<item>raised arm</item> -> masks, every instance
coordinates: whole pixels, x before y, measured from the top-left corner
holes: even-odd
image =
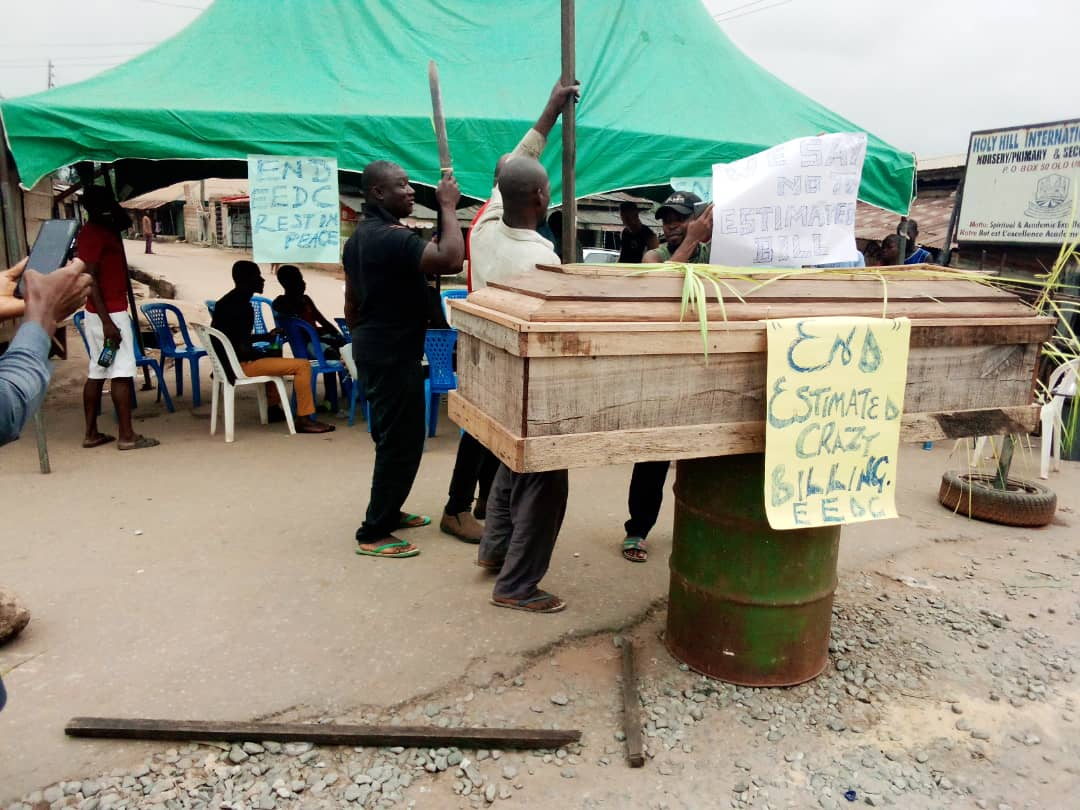
[[[464,240],[456,218],[456,205],[461,195],[456,179],[450,173],[441,179],[436,189],[436,197],[443,227],[438,240],[432,240],[427,244],[421,257],[420,270],[427,275],[451,275],[461,271],[464,258]]]

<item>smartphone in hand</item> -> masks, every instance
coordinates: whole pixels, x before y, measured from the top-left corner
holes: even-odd
[[[33,246],[27,264],[27,269],[44,274],[50,273],[66,265],[72,256],[79,225],[78,221],[73,219],[55,219],[43,222]],[[20,277],[15,292],[17,297],[23,298],[24,277]]]

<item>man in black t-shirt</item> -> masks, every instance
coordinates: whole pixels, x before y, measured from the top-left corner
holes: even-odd
[[[370,431],[376,446],[370,500],[362,526],[356,531],[357,554],[381,557],[412,557],[420,551],[392,534],[393,530],[428,525],[430,518],[400,511],[413,484],[421,459],[425,435],[424,379],[421,365],[427,321],[427,276],[460,273],[465,247],[454,210],[461,195],[453,175],[444,176],[435,190],[442,222],[447,224],[437,241],[425,242],[398,221],[412,213],[415,194],[402,167],[388,161],[375,161],[363,169],[363,186],[365,194],[364,218],[344,247],[343,261],[346,274],[346,310],[359,379],[370,407]]]
[[[620,204],[620,217],[625,227],[621,236],[621,248],[618,261],[622,263],[640,263],[646,250],[652,250],[658,248],[659,244],[658,238],[655,233],[641,222],[639,209],[636,204],[630,201],[625,201]]]

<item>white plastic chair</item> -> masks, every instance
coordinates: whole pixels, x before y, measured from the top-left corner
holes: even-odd
[[[190,325],[210,357],[214,372],[212,391],[210,431],[211,435],[216,434],[219,393],[224,399],[225,439],[227,443],[234,442],[235,404],[235,388],[242,385],[256,385],[260,422],[268,425],[268,401],[264,383],[273,383],[277,387],[290,434],[296,433],[291,410],[288,405],[289,400],[283,377],[265,375],[250,377],[244,374],[230,341],[221,331],[201,324]],[[235,382],[230,383],[222,360],[210,338],[216,338],[226,353],[226,361],[234,372]]]
[[[1075,358],[1058,367],[1050,376],[1047,387],[1049,399],[1042,407],[1040,413],[1042,430],[1040,478],[1048,479],[1051,466],[1051,456],[1053,459],[1053,470],[1060,470],[1060,448],[1063,425],[1063,407],[1066,397],[1075,397],[1077,392],[1078,368],[1080,368],[1080,358]]]

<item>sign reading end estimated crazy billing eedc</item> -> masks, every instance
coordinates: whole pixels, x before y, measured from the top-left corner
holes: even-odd
[[[976,132],[971,135],[957,235],[958,241],[1059,244],[1080,232],[1080,205],[1074,205],[1080,190],[1080,119],[1054,123]]]
[[[907,372],[910,324],[907,318],[885,319],[849,317],[767,320],[767,382],[765,507],[770,527],[779,530],[857,522],[896,517],[895,496],[898,449]]]

